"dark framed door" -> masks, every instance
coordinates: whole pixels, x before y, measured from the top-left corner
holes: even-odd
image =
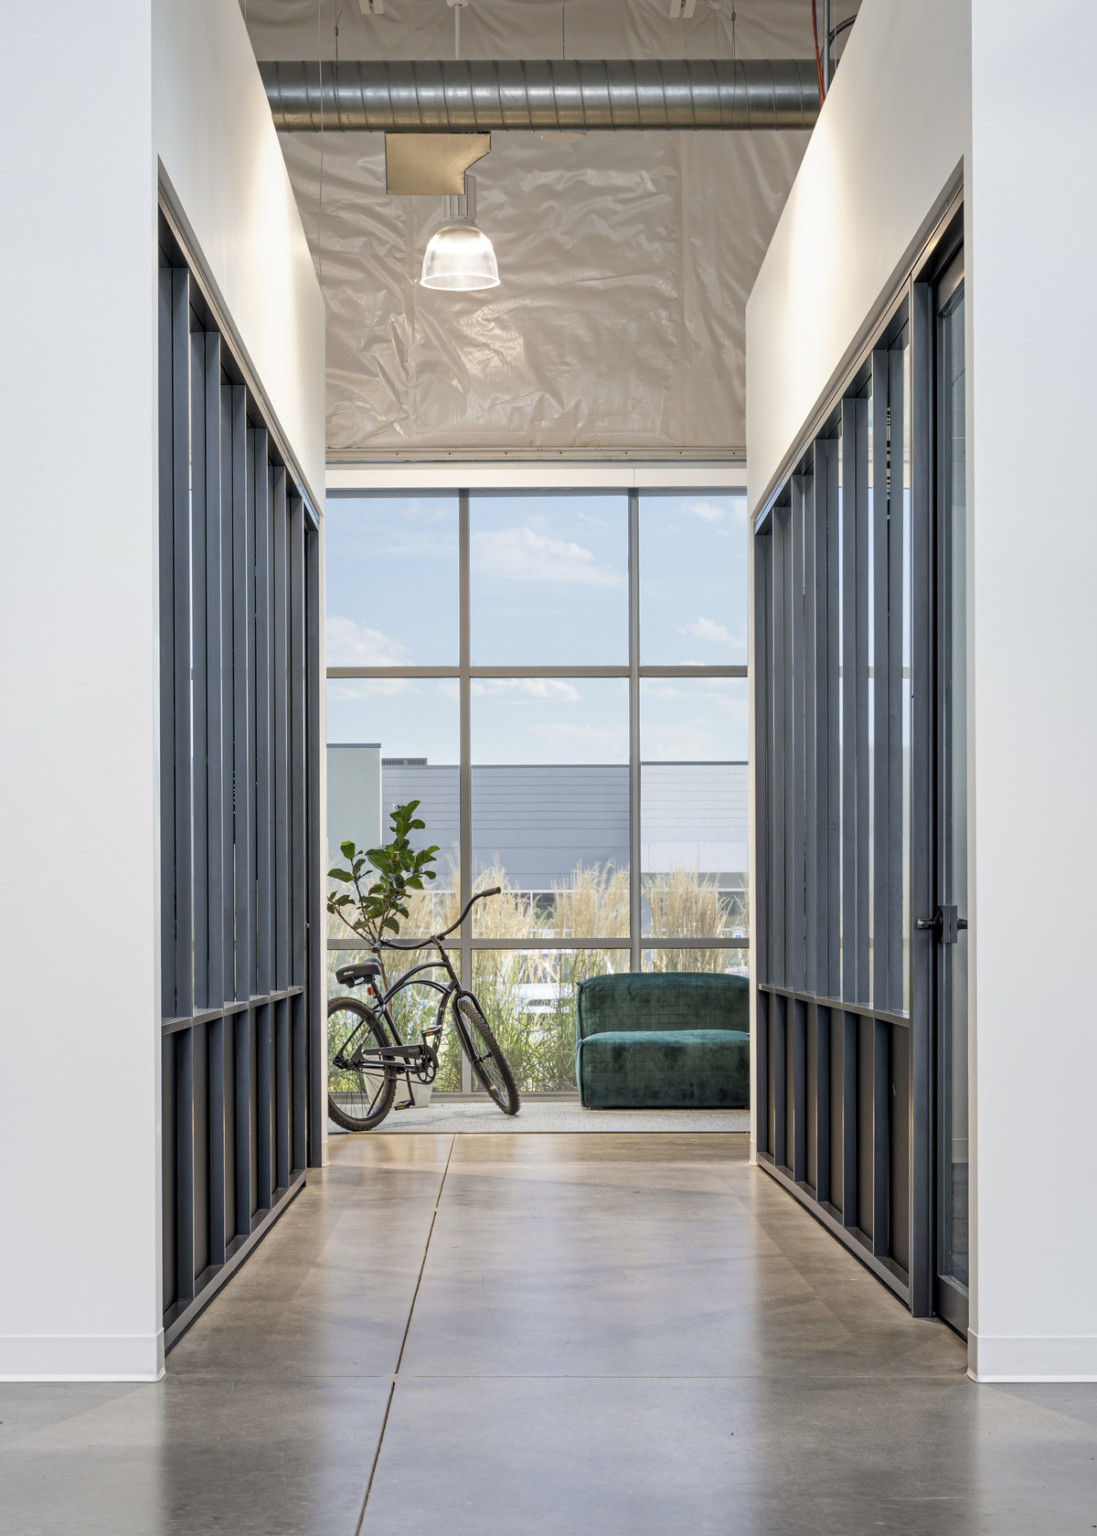
[[[936,1311],[964,1335],[968,1322],[969,1245],[968,1003],[968,719],[966,585],[966,449],[965,294],[962,250],[954,257],[935,285],[935,367],[936,649],[937,653],[935,841],[936,907],[920,924],[932,923],[935,943],[936,1137]]]

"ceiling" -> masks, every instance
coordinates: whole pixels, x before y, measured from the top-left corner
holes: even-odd
[[[745,440],[744,305],[807,142],[806,133],[626,132],[547,141],[531,133],[496,133],[490,155],[476,166],[479,223],[495,243],[502,284],[474,295],[427,291],[416,284],[423,248],[442,215],[441,198],[386,196],[382,134],[283,135],[283,150],[321,279],[328,315],[328,444],[331,457],[342,460],[448,450],[478,452],[722,453],[741,449]],[[471,0],[461,14],[461,55],[466,58],[535,58],[572,57],[730,57],[734,48],[731,0],[698,0],[693,21],[670,23],[663,0]],[[352,58],[452,58],[455,16],[444,0],[385,0],[384,16],[362,16],[357,0],[246,0],[246,20],[258,59],[335,58]],[[734,47],[741,57],[811,57],[811,0],[741,0],[735,6]]]

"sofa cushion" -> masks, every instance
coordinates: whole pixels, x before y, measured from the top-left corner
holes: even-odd
[[[749,1034],[743,1031],[702,1028],[669,1030],[617,1030],[585,1036],[577,1041],[576,1075],[582,1104],[589,1108],[743,1108],[749,1106]]]
[[[577,1035],[581,1037],[612,1031],[749,1030],[749,983],[745,977],[700,972],[653,972],[645,973],[623,973],[589,978],[579,985],[577,1001]]]

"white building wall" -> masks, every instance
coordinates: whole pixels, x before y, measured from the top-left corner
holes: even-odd
[[[325,459],[324,306],[301,220],[239,5],[232,0],[153,0],[153,129],[157,154],[269,402],[294,450],[317,505],[324,492]]]
[[[1080,0],[1060,0],[1030,26],[1020,5],[979,0],[866,0],[748,307],[748,458],[751,506],[757,508],[823,397],[869,329],[883,299],[921,243],[958,165],[964,165],[967,289],[971,837],[972,1292],[969,1366],[978,1379],[1097,1378],[1097,1241],[1091,1172],[1097,1150],[1097,1036],[1089,1024],[1092,936],[1097,927],[1097,813],[1086,767],[1097,747],[1097,715],[1090,672],[1097,627],[1091,588],[1097,561],[1095,498],[1081,462],[1097,411],[1097,386],[1091,357],[1097,310],[1090,268],[1095,222],[1088,191],[1097,154],[1097,96],[1074,86],[1065,61],[1089,56],[1097,42],[1097,15]],[[1033,830],[1024,867],[1017,867],[1017,817]]]
[[[1092,1186],[1097,1153],[1097,1031],[1093,1023],[1094,935],[1097,931],[1097,804],[1091,780],[1097,737],[1093,658],[1097,651],[1097,497],[1088,464],[1097,413],[1094,169],[1097,164],[1097,93],[1078,78],[1076,63],[1097,51],[1097,12],[1087,0],[1060,0],[1039,10],[1034,27],[1021,4],[972,0],[973,110],[968,280],[973,301],[969,344],[973,382],[969,461],[974,497],[973,614],[977,921],[973,924],[977,1035],[975,1183],[978,1216],[973,1254],[978,1276],[972,1362],[981,1380],[1097,1376],[1097,1209]],[[1030,828],[1019,868],[1016,833],[1018,818]]]
[[[0,583],[0,837],[0,969],[4,998],[0,1029],[0,1378],[153,1378],[162,1371],[160,1174],[156,342],[157,148],[180,196],[194,199],[193,228],[212,242],[204,254],[223,295],[240,306],[240,329],[306,471],[321,495],[323,443],[310,423],[309,392],[318,386],[322,420],[322,316],[295,256],[303,240],[293,202],[239,181],[259,156],[256,125],[241,125],[239,103],[254,97],[254,64],[231,39],[239,22],[233,0],[117,0],[107,7],[66,6],[63,26],[52,8],[30,5],[4,17],[7,56],[49,61],[50,109],[42,112],[41,69],[17,69],[10,83],[10,123],[34,126],[12,134],[0,160],[0,201],[8,213],[0,249],[0,283],[8,296],[0,393],[0,450],[8,514]],[[266,159],[278,147],[268,118]],[[237,106],[208,116],[217,100]]]
[[[969,5],[966,0],[865,0],[747,306],[747,452],[749,505],[755,509],[817,406],[862,341],[882,299],[931,228],[944,193],[968,151],[970,121]]]

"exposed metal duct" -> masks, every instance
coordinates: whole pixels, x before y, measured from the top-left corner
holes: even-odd
[[[461,133],[496,130],[771,130],[812,128],[820,108],[815,60],[699,60],[421,61],[264,62],[259,65],[277,129],[284,131],[320,131],[334,131]]]

